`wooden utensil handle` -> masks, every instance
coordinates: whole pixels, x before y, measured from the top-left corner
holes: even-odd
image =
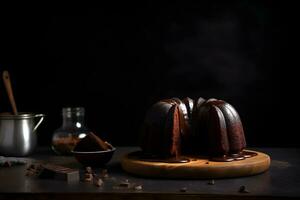
[[[4,71],[3,74],[3,79],[4,83],[10,103],[12,107],[14,115],[17,115],[18,114],[16,105],[14,97],[12,88],[10,78],[8,71]]]

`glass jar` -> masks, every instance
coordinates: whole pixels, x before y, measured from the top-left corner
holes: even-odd
[[[63,119],[62,126],[56,130],[54,131],[52,139],[52,148],[57,154],[62,155],[69,155],[72,153],[71,152],[79,141],[86,136],[89,131],[87,127],[85,125],[85,109],[82,107],[78,107],[72,108],[68,107],[62,109],[62,115]]]

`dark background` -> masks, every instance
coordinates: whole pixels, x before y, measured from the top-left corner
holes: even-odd
[[[282,24],[281,4],[273,1],[242,1],[216,1],[157,3],[146,1],[142,3],[107,3],[95,6],[87,6],[79,5],[66,7],[45,5],[32,5],[1,7],[0,32],[0,71],[6,69],[10,71],[17,104],[19,111],[27,111],[48,114],[45,122],[39,130],[39,144],[44,145],[50,143],[53,131],[61,125],[61,108],[67,106],[82,106],[86,108],[86,118],[87,126],[115,145],[136,145],[138,132],[147,108],[160,99],[175,97],[208,98],[213,97],[226,100],[238,110],[243,121],[245,132],[249,146],[279,146],[290,147],[298,145],[297,133],[290,125],[295,123],[285,111],[293,109],[292,105],[286,103],[295,100],[287,91],[283,77],[286,61],[282,62],[283,57],[282,42],[288,35],[281,35],[288,30]],[[10,111],[10,106],[2,84],[0,84],[0,111]]]

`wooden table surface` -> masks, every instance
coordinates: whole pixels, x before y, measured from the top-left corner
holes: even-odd
[[[89,183],[81,182],[68,183],[64,181],[58,180],[41,179],[25,176],[26,165],[4,168],[0,168],[0,199],[73,199],[71,200],[81,199],[172,199],[238,199],[242,197],[245,199],[267,199],[300,198],[300,149],[288,148],[251,148],[263,152],[271,156],[271,166],[269,171],[259,175],[247,177],[226,179],[216,179],[214,185],[207,184],[211,180],[179,180],[147,179],[133,176],[124,172],[120,165],[120,158],[127,153],[140,149],[136,147],[118,147],[112,159],[107,166],[109,177],[101,188]],[[80,169],[81,175],[83,174],[83,169],[72,156],[70,157],[56,156],[49,150],[45,148],[40,148],[27,160],[46,160],[52,163]],[[140,191],[132,189],[122,188],[116,188],[116,184],[127,179],[131,182],[142,185],[143,189]],[[239,188],[244,185],[250,193],[240,193]],[[182,188],[186,188],[185,192],[180,191]]]

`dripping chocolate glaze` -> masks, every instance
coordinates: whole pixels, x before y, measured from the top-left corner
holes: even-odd
[[[153,162],[173,163],[187,163],[191,161],[191,159],[184,156],[181,156],[177,158],[175,157],[169,157],[164,158],[149,154],[145,154],[141,151],[137,152],[134,152],[129,154],[129,157],[144,161]],[[245,151],[245,150],[238,154],[225,155],[223,156],[213,157],[209,158],[210,161],[221,162],[229,162],[242,160],[253,157],[257,155],[257,153],[249,151]]]
[[[229,162],[243,160],[247,158],[249,158],[253,157],[257,155],[257,153],[248,151],[243,150],[245,151],[240,152],[242,153],[236,154],[232,154],[221,156],[215,157],[211,157],[210,159],[211,161],[222,162]]]
[[[145,154],[141,151],[137,151],[139,152],[135,152],[128,154],[129,158],[133,158],[144,161],[153,162],[173,163],[186,163],[190,162],[190,159],[183,156],[175,157],[168,157],[164,158],[149,154]]]

